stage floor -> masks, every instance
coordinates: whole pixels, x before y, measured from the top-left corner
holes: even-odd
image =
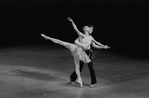
[[[78,84],[69,84],[69,78],[70,74],[74,71],[74,67],[73,58],[70,53],[68,49],[51,46],[38,45],[36,46],[28,46],[12,47],[0,49],[0,98],[149,98],[149,60],[141,58],[135,58],[119,55],[112,53],[99,50],[94,50],[96,57],[94,60],[94,66],[97,78],[98,83],[96,87],[92,88],[89,87],[90,83],[90,74],[88,68],[88,66],[84,65],[83,73],[81,73],[84,85],[81,89]]]

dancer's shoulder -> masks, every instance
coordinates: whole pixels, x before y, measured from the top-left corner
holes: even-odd
[[[87,37],[90,38],[88,39],[94,40],[94,39],[91,35]]]

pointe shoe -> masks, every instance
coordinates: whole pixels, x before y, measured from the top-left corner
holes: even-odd
[[[83,87],[83,85],[82,80],[78,80],[75,82],[79,83],[81,88]]]

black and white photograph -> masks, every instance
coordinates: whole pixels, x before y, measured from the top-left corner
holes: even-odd
[[[149,17],[148,11],[149,5],[149,1],[145,0],[1,0],[0,3],[0,98],[149,98],[149,40],[148,36],[149,30],[148,31]]]

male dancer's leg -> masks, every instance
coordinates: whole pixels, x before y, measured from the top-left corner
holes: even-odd
[[[91,85],[93,85],[97,83],[96,78],[95,72],[93,66],[93,64],[92,57],[90,56],[91,62],[87,63],[87,64],[89,68],[91,79]],[[89,52],[89,51],[85,51],[88,56],[91,54]]]
[[[70,76],[70,80],[71,82],[75,82],[77,78],[76,72],[74,71]],[[82,72],[84,63],[83,61],[80,61],[80,72]]]
[[[90,71],[91,81],[91,85],[93,85],[97,83],[96,78],[95,72],[93,66],[93,62],[92,61],[88,63],[88,66]]]

